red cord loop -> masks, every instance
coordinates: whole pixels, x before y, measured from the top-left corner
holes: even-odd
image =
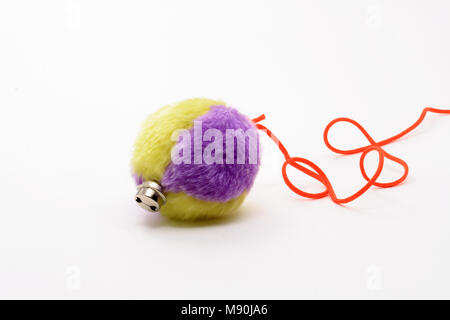
[[[326,126],[323,137],[326,145],[333,152],[346,155],[361,153],[359,164],[362,175],[367,182],[360,190],[346,198],[338,198],[326,174],[315,164],[311,161],[300,157],[291,157],[285,147],[273,133],[259,122],[265,119],[264,114],[252,120],[258,129],[265,132],[277,145],[286,159],[282,166],[282,176],[287,186],[295,193],[306,198],[317,199],[329,196],[335,203],[340,204],[351,202],[359,197],[363,194],[372,186],[384,188],[394,187],[401,183],[407,178],[409,170],[405,161],[386,152],[382,147],[399,139],[418,127],[423,121],[428,112],[440,114],[450,114],[450,110],[431,108],[425,108],[416,122],[409,127],[398,134],[382,141],[376,142],[360,124],[354,120],[347,118],[338,118],[332,121]],[[354,149],[343,150],[333,147],[330,143],[328,137],[330,129],[338,122],[347,122],[355,126],[365,136],[369,143],[367,146]],[[324,192],[314,193],[306,192],[298,188],[292,183],[287,175],[287,166],[289,165],[320,182],[325,188]],[[385,158],[400,164],[404,170],[403,174],[400,178],[390,182],[376,182],[381,174],[384,166]],[[379,157],[377,169],[371,178],[368,176],[364,165],[367,154],[373,151],[377,152]]]

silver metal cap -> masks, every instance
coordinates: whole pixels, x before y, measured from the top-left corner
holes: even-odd
[[[137,192],[135,198],[137,204],[148,211],[153,212],[157,212],[161,209],[159,208],[167,201],[162,191],[161,186],[157,182],[151,181],[144,181],[141,185],[137,186]]]

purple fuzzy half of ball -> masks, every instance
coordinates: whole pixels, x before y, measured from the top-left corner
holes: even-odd
[[[259,168],[260,161],[259,138],[254,125],[248,118],[232,108],[224,106],[212,106],[210,111],[204,115],[196,119],[196,121],[202,121],[202,138],[205,131],[209,129],[215,129],[220,131],[224,137],[223,146],[223,164],[217,163],[209,164],[205,163],[205,159],[199,164],[194,164],[194,127],[189,132],[192,141],[180,139],[179,143],[191,143],[191,164],[182,163],[180,164],[170,163],[165,172],[161,182],[165,192],[184,192],[189,195],[199,199],[208,201],[225,202],[238,196],[251,188]],[[255,150],[251,150],[252,145],[247,137],[245,141],[245,162],[238,164],[238,152],[242,152],[242,150],[238,150],[236,140],[234,147],[234,160],[231,164],[226,161],[226,129],[242,129],[244,133],[248,130],[254,130],[254,136],[256,141],[256,161],[251,161],[249,154]],[[212,142],[208,141],[202,141],[202,155],[205,148]]]

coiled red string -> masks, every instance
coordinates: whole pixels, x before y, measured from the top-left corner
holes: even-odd
[[[409,169],[407,163],[403,160],[388,153],[381,147],[399,139],[415,129],[422,123],[425,117],[428,112],[440,114],[450,114],[450,110],[431,108],[425,108],[422,112],[418,120],[409,127],[398,134],[382,141],[376,142],[362,126],[354,120],[347,118],[338,118],[330,122],[326,127],[323,136],[326,146],[335,153],[347,155],[361,153],[359,164],[362,175],[367,182],[359,191],[345,198],[338,198],[326,174],[315,164],[307,159],[299,157],[291,157],[285,147],[271,131],[259,122],[265,119],[264,114],[252,120],[258,129],[263,131],[275,142],[286,159],[282,166],[282,176],[287,186],[295,193],[306,198],[317,199],[329,196],[335,203],[340,204],[351,202],[359,197],[363,194],[372,186],[376,186],[384,188],[394,187],[401,183],[407,178]],[[333,147],[328,140],[328,135],[331,127],[339,122],[347,122],[353,125],[359,129],[369,142],[367,146],[354,149],[344,150]],[[324,192],[314,193],[306,192],[296,187],[289,179],[286,172],[288,164],[293,167],[320,182],[325,188]],[[385,158],[393,161],[401,165],[404,170],[403,174],[400,178],[390,182],[376,182],[382,172],[384,165]],[[364,163],[366,155],[372,151],[376,151],[379,157],[378,166],[376,171],[371,178],[368,176],[365,169]],[[311,169],[304,166],[308,165]]]

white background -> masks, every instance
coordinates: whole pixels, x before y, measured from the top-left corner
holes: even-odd
[[[411,171],[407,182],[394,189],[371,189],[365,196],[345,207],[336,205],[328,198],[316,201],[300,199],[283,184],[280,171],[282,156],[269,139],[263,136],[263,164],[253,189],[236,218],[210,223],[178,223],[145,212],[133,202],[135,187],[130,175],[130,159],[133,142],[143,118],[160,106],[191,97],[221,98],[251,117],[266,113],[265,124],[278,135],[293,156],[303,156],[317,162],[327,173],[341,198],[357,190],[364,182],[358,170],[359,156],[342,157],[329,152],[322,142],[322,130],[335,117],[346,116],[359,120],[376,139],[383,139],[412,124],[425,106],[450,107],[450,5],[449,1],[274,1],[1,1],[0,10],[0,298],[352,298],[450,298],[450,150],[450,117],[430,115],[419,130],[385,149],[409,162]],[[332,140],[340,146],[361,146],[365,142],[358,132],[342,125],[333,132]],[[289,170],[296,184],[313,191],[321,190],[315,182]],[[401,174],[399,167],[388,165],[382,179],[395,178]],[[368,167],[376,167],[376,157],[368,157]]]

